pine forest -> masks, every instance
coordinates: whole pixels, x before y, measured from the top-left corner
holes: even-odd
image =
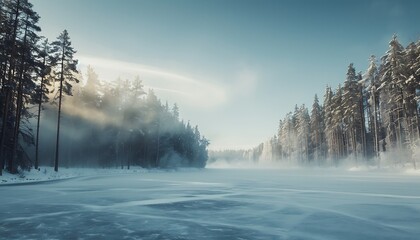
[[[349,64],[344,83],[334,89],[330,86],[326,87],[321,104],[319,96],[315,95],[312,106],[298,105],[281,120],[276,134],[270,139],[251,150],[243,151],[226,151],[212,152],[210,161],[227,156],[229,160],[243,158],[253,162],[264,161],[278,162],[287,165],[330,166],[337,166],[344,162],[350,162],[354,164],[374,165],[380,167],[382,163],[391,166],[410,166],[416,169],[420,156],[419,121],[420,79],[420,41],[414,42],[405,47],[400,44],[395,34],[389,43],[389,48],[383,56],[379,59],[372,55],[369,59],[367,69],[363,72],[357,72],[353,64]]]
[[[151,89],[146,93],[140,77],[129,79],[117,79],[113,82],[103,83],[92,67],[88,67],[87,74],[82,74],[78,68],[78,61],[73,57],[76,52],[72,45],[69,33],[65,29],[55,40],[50,41],[40,35],[41,28],[37,25],[40,17],[33,9],[33,5],[27,0],[0,1],[0,75],[1,79],[0,90],[0,175],[4,168],[13,173],[22,170],[33,168],[38,169],[39,165],[52,165],[57,172],[59,166],[69,167],[74,166],[127,167],[134,165],[150,168],[165,167],[204,167],[207,159],[207,148],[209,141],[199,133],[198,127],[179,119],[179,107],[175,104],[169,108],[168,103],[163,104]]]

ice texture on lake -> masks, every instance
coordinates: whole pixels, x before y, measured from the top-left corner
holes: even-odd
[[[0,186],[0,239],[217,239],[397,239],[420,239],[420,175],[387,172],[328,170],[284,170],[279,169],[265,170],[204,169],[193,171],[158,172],[145,172],[129,174],[116,174],[74,178],[62,181],[22,185]]]

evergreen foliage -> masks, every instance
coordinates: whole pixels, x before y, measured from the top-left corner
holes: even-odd
[[[377,64],[375,56],[371,56],[367,70],[365,74],[357,73],[353,65],[349,64],[345,82],[334,91],[327,85],[322,106],[320,103],[316,95],[309,118],[308,110],[303,104],[300,108],[296,106],[294,113],[290,112],[280,122],[277,136],[255,148],[250,155],[257,155],[256,159],[261,158],[279,162],[309,165],[331,165],[335,166],[346,160],[350,159],[356,163],[364,163],[381,165],[381,156],[394,155],[388,164],[399,165],[411,164],[416,169],[416,152],[420,146],[419,104],[420,80],[420,41],[410,44],[405,48],[399,43],[397,37],[393,36],[389,44],[389,49],[381,59],[381,64]]]
[[[40,38],[38,32],[42,29],[37,25],[39,18],[38,14],[32,10],[32,4],[25,0],[10,0],[2,2],[0,10],[0,75],[1,80],[0,89],[0,116],[1,120],[0,141],[0,176],[3,169],[6,165],[9,172],[16,173],[19,167],[26,169],[31,166],[31,161],[29,157],[23,149],[23,144],[33,144],[33,138],[32,129],[28,122],[32,115],[28,108],[33,102],[36,92],[36,81],[37,73],[42,66],[42,63],[37,56],[40,51],[38,43]]]
[[[0,176],[5,168],[12,173],[17,173],[19,169],[29,169],[33,166],[37,169],[40,164],[54,165],[56,172],[59,164],[65,166],[102,166],[102,167],[139,165],[145,167],[204,167],[208,158],[207,149],[209,141],[201,135],[197,127],[192,127],[189,122],[185,124],[179,120],[179,108],[175,103],[172,112],[167,105],[163,106],[152,90],[146,94],[141,78],[137,77],[131,81],[119,79],[115,84],[103,84],[92,67],[88,67],[86,84],[81,84],[82,74],[77,71],[77,61],[73,56],[76,52],[72,46],[68,32],[64,30],[54,42],[50,43],[38,34],[41,30],[38,25],[39,17],[28,0],[0,0]]]
[[[174,112],[160,102],[152,89],[146,95],[142,82],[138,76],[132,80],[124,80],[118,79],[114,82],[106,85],[102,83],[92,67],[88,67],[86,84],[80,86],[80,93],[63,101],[62,116],[62,123],[63,131],[60,138],[64,142],[60,156],[60,161],[65,166],[75,166],[128,167],[135,165],[150,168],[195,167],[204,167],[207,160],[207,152],[208,140],[200,134],[198,127],[191,127],[188,121],[186,124],[179,120],[178,112]],[[41,159],[44,159],[44,164],[51,164],[52,151],[48,146],[53,129],[47,127],[53,121],[57,106],[49,104],[44,114],[44,124],[40,124],[45,136],[41,138]]]

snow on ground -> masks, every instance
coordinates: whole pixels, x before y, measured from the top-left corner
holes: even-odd
[[[0,185],[0,238],[10,239],[276,239],[420,239],[420,175],[416,172],[374,171],[367,169],[355,169],[351,171],[335,169],[203,169],[190,171],[141,171],[133,173],[115,173],[76,177],[67,180],[19,185]]]
[[[36,182],[50,181],[67,179],[71,178],[84,176],[103,175],[108,175],[126,173],[132,173],[145,172],[148,170],[138,167],[131,167],[130,169],[112,168],[105,169],[99,168],[59,168],[59,172],[55,172],[53,167],[40,167],[39,170],[32,169],[29,171],[19,171],[19,174],[11,174],[6,171],[3,171],[3,175],[0,178],[0,185],[9,184],[18,184]]]

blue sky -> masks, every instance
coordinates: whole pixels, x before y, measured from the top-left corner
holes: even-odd
[[[370,54],[382,56],[387,49],[389,40],[395,32],[403,44],[420,39],[420,13],[420,2],[415,0],[357,0],[353,1],[313,0],[264,0],[260,1],[240,0],[124,0],[31,0],[41,17],[42,34],[53,40],[64,29],[68,30],[82,70],[89,64],[93,66],[103,81],[114,80],[118,77],[129,78],[139,75],[147,87],[154,88],[160,98],[180,105],[181,117],[198,125],[203,135],[211,140],[211,149],[254,147],[276,133],[279,120],[297,104],[311,105],[315,93],[322,97],[326,84],[336,86],[344,80],[348,63],[354,63],[357,71],[365,71]]]

